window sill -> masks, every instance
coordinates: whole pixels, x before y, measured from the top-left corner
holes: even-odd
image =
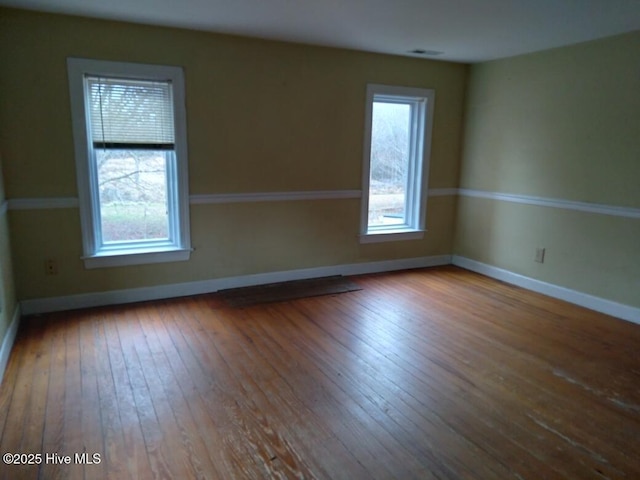
[[[415,240],[424,239],[425,230],[403,229],[385,229],[387,230],[371,231],[360,235],[360,244],[369,243],[376,243],[394,241]]]
[[[189,260],[192,249],[176,248],[163,248],[161,249],[148,249],[124,250],[101,252],[91,256],[83,257],[85,268],[90,269],[107,267],[111,267],[157,263],[184,261]]]

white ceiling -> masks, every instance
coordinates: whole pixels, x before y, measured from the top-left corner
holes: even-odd
[[[0,5],[38,10],[185,28],[318,45],[331,46],[399,55],[411,55],[409,51],[417,49],[444,52],[432,58],[462,62],[478,62],[561,46],[632,31],[640,30],[640,0],[0,0]]]

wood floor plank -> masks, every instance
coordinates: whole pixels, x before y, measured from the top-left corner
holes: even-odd
[[[403,420],[405,425],[420,432],[429,432],[438,438],[436,450],[441,450],[441,458],[449,458],[448,462],[458,463],[455,454],[467,456],[473,453],[481,458],[492,453],[493,443],[485,441],[477,445],[468,441],[460,431],[468,432],[472,428],[480,438],[498,438],[502,435],[497,427],[502,426],[499,421],[458,423],[466,418],[489,418],[492,410],[476,408],[464,410],[463,417],[458,413],[456,397],[464,392],[453,384],[449,375],[441,382],[432,372],[426,377],[427,371],[440,368],[437,363],[420,367],[430,360],[427,356],[413,354],[394,350],[380,327],[370,323],[368,332],[375,331],[368,337],[361,328],[358,336],[345,329],[337,330],[338,324],[320,321],[313,321],[332,332],[338,343],[352,344],[358,342],[358,348],[367,360],[367,364],[359,367],[355,374],[364,374],[350,379],[350,383],[361,385],[368,383],[373,395],[383,385],[394,394],[381,397],[385,410],[395,414],[396,421]],[[517,471],[516,466],[528,458],[527,468],[534,466],[539,469],[545,469],[545,464],[530,457],[525,449],[515,449],[512,453],[515,463],[511,462],[508,469]],[[505,472],[479,471],[467,472],[456,470],[455,477],[460,478],[465,474],[472,478],[479,475],[486,479],[493,475],[505,475]],[[320,319],[326,314],[320,305],[309,306]],[[445,374],[457,374],[455,369],[447,367]],[[506,448],[502,447],[498,453],[505,455]],[[468,387],[474,385],[472,381],[465,379]],[[444,402],[438,399],[443,396],[447,397]],[[429,378],[429,382],[423,382],[423,378]],[[490,462],[478,461],[482,465]],[[404,345],[410,343],[404,338]],[[345,310],[340,310],[342,316]]]
[[[0,449],[4,452],[69,455],[98,453],[100,464],[77,464],[1,465],[0,478],[15,479],[101,478],[124,479],[186,478],[219,479],[305,478],[310,479],[621,479],[640,478],[640,326],[625,322],[451,266],[356,277],[360,291],[232,309],[216,294],[23,318],[0,392]]]
[[[183,478],[205,478],[208,472],[212,471],[213,466],[205,452],[205,447],[194,430],[189,430],[184,424],[190,420],[185,414],[186,404],[182,400],[180,391],[172,371],[167,366],[162,353],[152,347],[154,338],[156,332],[147,333],[141,325],[150,323],[150,312],[145,304],[136,309],[137,321],[130,324],[130,329],[139,340],[136,344],[136,348],[141,364],[145,366],[144,374],[158,422],[161,428],[164,444],[166,444],[176,465],[183,465],[183,471],[178,473]],[[194,423],[189,423],[189,427],[193,427]]]
[[[4,431],[7,421],[13,394],[17,383],[16,381],[18,377],[18,371],[21,361],[24,361],[25,356],[20,354],[20,352],[24,344],[22,341],[17,341],[8,360],[2,383],[0,386],[0,436]],[[20,333],[25,334],[24,329]]]
[[[305,344],[294,340],[297,346],[295,354],[290,351],[284,362],[274,362],[274,366],[284,374],[284,378],[290,389],[316,416],[324,421],[331,430],[334,437],[342,439],[353,439],[345,446],[356,460],[367,466],[367,474],[369,478],[377,478],[402,477],[410,474],[402,463],[403,456],[402,451],[395,459],[382,455],[387,449],[377,433],[371,430],[370,425],[376,423],[375,416],[363,411],[361,396],[358,401],[354,401],[350,388],[343,385],[346,380],[342,372],[337,372],[329,367],[318,365],[315,358]],[[267,330],[262,338],[273,340],[272,352],[282,351],[287,347],[287,342],[277,333],[282,327],[282,322],[278,321],[278,328]],[[424,469],[418,466],[421,478],[434,478],[429,469]],[[254,322],[258,328],[263,327],[266,319],[261,316]],[[430,469],[436,469],[436,464],[431,464]],[[292,361],[294,368],[288,366]],[[269,357],[273,361],[275,354]]]
[[[193,466],[193,478],[219,478],[220,472],[207,450],[208,438],[202,433],[206,431],[201,426],[202,417],[194,415],[194,411],[199,411],[192,405],[200,400],[182,389],[179,378],[183,373],[183,366],[175,368],[169,357],[178,355],[173,348],[171,339],[163,332],[164,328],[157,314],[146,309],[142,314],[140,325],[146,338],[158,378],[162,379],[162,385],[167,400],[171,407],[179,432],[178,438],[185,453],[184,461]]]
[[[563,368],[572,369],[574,365],[579,365],[580,356],[574,355],[572,362],[566,362],[562,359],[554,359],[544,339],[539,338],[532,342],[544,355],[536,354],[519,345],[514,348],[510,345],[508,351],[503,347],[509,344],[516,344],[521,341],[511,337],[506,338],[500,343],[495,342],[501,335],[498,331],[486,332],[484,328],[481,333],[475,333],[476,337],[484,335],[486,341],[492,340],[491,360],[500,364],[511,363],[510,367],[507,372],[512,375],[517,373],[520,379],[526,382],[528,388],[539,388],[545,393],[550,395],[560,393],[558,401],[570,399],[570,403],[575,403],[575,397],[591,397],[590,400],[598,400],[589,405],[597,408],[598,413],[590,417],[590,410],[584,411],[580,413],[584,423],[604,427],[616,419],[608,414],[607,410],[618,407],[615,398],[607,398],[604,391],[600,391],[592,385],[599,380],[597,375],[590,375],[590,380],[582,384],[578,381],[570,377],[564,378]],[[568,336],[576,346],[586,346],[585,350],[589,352],[588,365],[598,364],[606,367],[608,360],[598,356],[596,346],[597,340],[593,338],[591,345],[584,337],[576,339],[577,335]],[[558,352],[565,356],[565,348],[559,345],[556,349],[556,357]],[[468,339],[464,343],[473,345],[473,339]],[[608,374],[600,377],[604,380],[612,377]],[[618,371],[616,376],[622,373],[627,373],[625,368],[622,372]],[[624,450],[624,444],[617,446]],[[627,384],[632,385],[635,383],[631,380]],[[537,368],[527,368],[534,364]],[[530,335],[523,336],[530,339]],[[530,394],[524,398],[531,398]]]
[[[210,423],[210,433],[217,435],[213,444],[218,445],[223,449],[221,462],[218,466],[231,477],[248,478],[261,478],[266,476],[268,472],[263,461],[263,457],[258,451],[260,430],[255,427],[251,418],[243,414],[246,409],[243,392],[225,388],[224,377],[228,375],[226,363],[211,355],[212,345],[205,344],[203,349],[199,344],[203,334],[203,329],[195,320],[193,310],[181,310],[175,319],[180,323],[179,334],[174,336],[175,345],[180,350],[182,358],[189,371],[189,378],[182,378],[183,381],[192,380],[192,386],[184,385],[183,390],[193,390],[202,402],[207,414],[199,417]],[[187,303],[192,304],[193,299],[189,299]]]
[[[263,364],[271,368],[272,376],[259,382],[268,397],[282,398],[286,403],[279,406],[278,410],[285,410],[285,418],[290,430],[307,441],[306,446],[311,451],[317,451],[320,458],[324,459],[322,467],[330,478],[360,478],[365,477],[376,478],[386,470],[376,471],[367,470],[359,459],[362,454],[352,452],[342,440],[340,433],[347,426],[342,422],[327,422],[328,417],[337,419],[344,418],[344,405],[340,401],[339,396],[332,392],[331,382],[321,376],[314,375],[309,365],[310,359],[302,355],[296,355],[282,348],[271,330],[281,328],[281,322],[272,316],[255,315],[248,313],[243,319],[243,330],[247,331],[251,340],[250,348],[254,348],[262,357]],[[360,422],[351,427],[350,435],[365,427]],[[229,315],[238,315],[234,312],[222,312],[220,316]],[[323,451],[319,451],[317,443],[324,447]],[[374,443],[368,440],[362,444]],[[367,450],[372,448],[367,444]]]
[[[100,315],[95,317],[93,323],[94,344],[96,359],[96,377],[99,395],[99,405],[102,422],[103,450],[93,453],[99,453],[101,462],[104,467],[104,478],[110,478],[115,480],[136,479],[138,474],[132,467],[131,463],[127,461],[129,457],[124,436],[114,378],[111,366],[107,336],[105,330],[105,323],[111,320],[105,310],[100,309]]]
[[[339,333],[332,329],[336,343],[355,344],[357,341],[361,359],[365,361],[359,364],[358,369],[351,373],[350,383],[368,389],[371,393],[366,390],[369,397],[379,395],[387,411],[395,413],[395,419],[401,420],[404,415],[404,424],[423,432],[429,432],[438,439],[436,449],[447,449],[438,456],[446,460],[447,466],[453,469],[455,478],[467,477],[472,478],[479,476],[490,478],[497,476],[504,476],[504,472],[494,472],[496,466],[470,472],[461,467],[454,454],[462,452],[466,456],[474,455],[481,458],[486,454],[482,445],[478,446],[456,433],[456,424],[452,420],[457,415],[450,402],[441,405],[441,410],[434,409],[434,414],[424,415],[426,405],[435,407],[431,384],[423,384],[423,388],[415,388],[420,386],[420,377],[407,375],[407,371],[400,368],[389,359],[390,351],[382,348],[383,356],[344,331]],[[316,324],[327,324],[322,322],[323,314],[318,311]],[[487,465],[487,462],[478,461],[479,465]],[[381,341],[380,337],[376,334],[376,341]],[[471,412],[471,417],[475,416],[478,412]],[[393,394],[386,393],[382,386]],[[465,425],[466,429],[474,425]],[[312,307],[316,312],[318,307]]]
[[[103,325],[113,380],[123,438],[123,447],[127,456],[118,460],[127,464],[127,471],[135,473],[134,478],[147,479],[153,478],[151,468],[150,457],[147,452],[137,407],[134,398],[130,379],[117,328],[117,324],[126,316],[126,307],[114,307],[108,311],[108,318]]]
[[[313,365],[318,365],[321,371],[329,378],[336,379],[335,382],[339,387],[337,395],[346,395],[351,399],[356,400],[359,407],[367,412],[367,416],[374,421],[380,426],[382,431],[386,430],[392,435],[382,437],[387,444],[392,438],[403,445],[403,449],[414,449],[416,440],[407,436],[409,432],[397,422],[403,422],[411,428],[411,422],[407,423],[407,419],[399,415],[394,416],[393,404],[399,393],[392,384],[387,384],[382,376],[371,376],[366,373],[366,360],[360,356],[352,358],[350,362],[343,362],[339,364],[335,364],[330,360],[345,355],[350,356],[347,352],[336,350],[325,350],[336,345],[331,341],[318,343],[318,339],[323,337],[315,331],[312,335],[306,334],[300,338],[307,339],[313,338],[317,342],[307,343],[301,343],[301,350],[312,354]],[[434,458],[422,458],[422,466],[438,472],[440,476],[448,477],[460,475],[462,472],[453,473],[450,469],[451,465],[438,461]],[[401,460],[401,455],[395,455]],[[427,448],[423,454],[428,453]],[[421,469],[416,464],[415,468]]]
[[[238,338],[233,342],[227,342],[217,335],[216,342],[209,343],[203,335],[202,340],[214,347],[211,351],[211,356],[214,361],[225,364],[225,368],[218,369],[219,374],[217,379],[222,389],[227,390],[233,389],[242,393],[242,401],[238,403],[244,414],[245,422],[250,423],[255,436],[252,442],[254,447],[253,454],[266,471],[268,476],[276,476],[314,478],[313,474],[301,459],[299,451],[292,443],[282,425],[277,419],[277,414],[272,414],[273,409],[266,400],[262,391],[257,387],[249,374],[241,368],[245,358],[255,364],[255,352],[244,350],[242,346],[243,340]],[[211,311],[205,306],[204,312],[202,302],[196,300],[193,310],[195,314],[194,319],[204,330],[205,335],[215,329],[216,323],[216,315],[211,315]],[[224,359],[233,358],[233,363]]]
[[[213,466],[213,470],[207,472],[207,476],[211,478],[232,478],[235,471],[233,465],[236,457],[242,458],[240,454],[226,444],[217,420],[222,406],[217,403],[207,386],[208,378],[200,376],[201,372],[197,358],[193,356],[188,345],[184,341],[182,334],[184,322],[183,312],[179,309],[173,308],[172,304],[166,303],[154,329],[160,338],[163,338],[162,347],[193,420],[197,425],[196,430],[187,432],[192,435],[200,435],[204,444],[208,447],[206,453]],[[226,445],[227,448],[211,449],[210,445]]]
[[[519,368],[509,368],[510,371],[519,372],[526,371],[527,365],[522,362],[518,362],[517,358],[512,351],[512,355],[504,358],[504,363],[517,364]],[[576,398],[574,396],[567,397],[570,399],[567,403],[566,409],[563,413],[561,408],[555,408],[560,416],[571,416],[574,410],[572,401]],[[535,417],[525,420],[530,430],[533,426],[534,431],[545,423],[539,421],[534,425],[530,425],[533,420],[535,424]],[[525,401],[532,398],[539,396],[537,391],[529,389],[526,395],[523,396]],[[588,478],[588,475],[594,473],[594,470],[589,466],[585,466],[586,472],[584,471],[580,474],[581,478]],[[502,391],[506,394],[509,394],[503,390],[500,390],[500,384],[504,383],[504,379],[501,374],[499,381],[500,380],[494,388],[497,392]],[[556,407],[555,403],[563,399],[559,398],[552,402],[548,402],[549,408],[553,408]],[[532,384],[530,382],[521,377],[525,387]],[[610,449],[609,453],[615,456],[619,452],[614,449]],[[475,361],[471,363],[477,368],[481,365],[481,362]],[[575,462],[564,462],[563,465],[573,466]],[[494,347],[491,356],[496,357],[496,351]],[[581,415],[584,420],[584,412],[580,412],[579,414],[576,412],[577,415]],[[504,368],[496,364],[495,368],[499,369]],[[544,382],[540,382],[540,384],[544,384],[550,380],[546,379]],[[478,350],[477,348],[469,349],[474,352]],[[571,475],[578,476],[577,472],[573,472]],[[553,432],[547,430],[546,434],[548,435]],[[576,423],[584,424],[584,421],[579,421]],[[518,387],[522,391],[523,384]],[[513,421],[516,417],[508,417]],[[469,339],[464,343],[469,345]],[[482,385],[487,383],[486,381],[479,384]],[[535,407],[535,405],[530,405],[531,409]],[[472,403],[478,404],[478,400],[477,400]],[[571,440],[575,443],[580,442],[575,440]],[[606,444],[601,446],[606,449]],[[556,453],[554,449],[551,453]],[[602,428],[608,428],[603,425]],[[518,395],[522,395],[521,391]],[[611,423],[606,424],[611,426]],[[570,437],[565,436],[565,439]]]
[[[66,323],[61,315],[53,318],[49,325],[51,329],[50,337],[51,363],[48,390],[48,394],[46,398],[46,413],[41,452],[52,453],[62,451],[64,435],[65,400],[66,393],[65,384],[65,373],[66,347],[65,343]],[[64,478],[60,468],[45,458],[40,467],[40,478],[56,480]]]
[[[82,448],[73,453],[74,457],[74,463],[73,468],[84,472],[84,477],[106,478],[105,464],[102,460],[94,463],[93,458],[95,453],[104,456],[103,412],[101,406],[98,377],[99,365],[104,359],[98,358],[96,346],[95,327],[101,316],[100,310],[90,311],[80,324],[80,342],[82,398]]]
[[[241,315],[237,320],[242,322],[243,341],[233,342],[242,348],[243,354],[233,358],[245,358],[240,362],[232,362],[238,366],[232,369],[236,379],[248,378],[252,380],[245,383],[245,387],[258,402],[257,406],[263,411],[268,412],[268,419],[263,413],[260,417],[261,423],[269,422],[268,428],[274,428],[281,432],[283,442],[279,444],[271,444],[275,452],[273,456],[281,463],[284,459],[292,474],[304,468],[308,471],[306,477],[311,478],[318,475],[325,478],[354,478],[364,475],[365,471],[352,459],[347,451],[335,442],[336,437],[325,427],[324,423],[301,403],[284,380],[286,374],[285,369],[273,365],[271,358],[281,350],[277,347],[276,351],[267,350],[265,355],[263,337],[254,340],[256,332],[246,329],[248,318]],[[226,316],[231,310],[217,310],[209,329],[210,334],[214,334],[225,325],[236,325]],[[225,356],[228,343],[215,341],[221,355]],[[299,465],[294,469],[291,464],[304,462],[309,465]],[[261,364],[262,368],[258,370],[254,368],[255,363]],[[318,457],[324,459],[322,463],[315,461]],[[237,316],[239,312],[233,311],[232,315]],[[336,459],[343,460],[336,463]]]
[[[63,437],[58,451],[44,452],[45,458],[47,454],[65,456],[72,456],[76,453],[81,452],[85,441],[93,441],[82,437],[82,382],[80,336],[80,325],[83,319],[82,314],[73,312],[65,318],[65,375],[64,380],[65,388],[63,426]],[[59,464],[57,469],[63,478],[75,480],[84,478],[83,469],[71,464]]]
[[[164,408],[164,404],[154,398],[154,394],[160,394],[155,384],[149,385],[145,373],[147,366],[144,360],[146,357],[144,336],[134,330],[138,307],[134,307],[131,313],[117,323],[117,329],[124,361],[130,382],[133,399],[143,435],[147,455],[150,462],[152,477],[157,478],[188,478],[182,464],[179,460],[179,452],[169,448],[168,443],[164,441],[166,435],[175,435],[174,425],[168,421],[169,416],[162,416],[166,413],[163,409],[159,415],[155,407]]]

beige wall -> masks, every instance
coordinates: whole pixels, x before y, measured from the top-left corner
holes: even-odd
[[[190,194],[206,194],[360,189],[365,92],[367,82],[394,84],[437,89],[430,188],[458,187],[634,208],[640,208],[640,113],[637,61],[640,56],[640,33],[472,66],[470,79],[466,65],[420,60],[187,31],[2,9],[0,13],[0,144],[4,154],[6,191],[8,199],[77,197],[65,59],[70,56],[184,66],[186,77]],[[640,220],[468,197],[438,197],[428,199],[428,232],[424,240],[362,245],[358,243],[359,201],[355,199],[199,205],[191,206],[193,253],[191,261],[131,267],[85,270],[82,263],[79,217],[77,208],[9,211],[18,299],[42,298],[211,279],[264,272],[454,253],[517,273],[630,305],[640,306]],[[46,276],[43,262],[50,257],[59,263],[59,275]],[[547,247],[545,264],[533,262],[535,247]],[[0,225],[0,248],[9,251],[6,225]],[[14,296],[10,279],[7,296]]]
[[[639,81],[640,32],[588,43],[476,65],[471,68],[467,97],[464,150],[460,182],[462,188],[635,208],[640,208],[640,95]],[[464,197],[459,200],[455,248],[457,254],[517,273],[636,307],[640,306],[640,219],[512,203],[496,200]],[[545,264],[534,262],[535,247],[547,247]]]
[[[429,182],[431,188],[456,187],[458,182],[466,66],[462,65],[249,39],[196,32],[9,10],[0,10],[0,92],[0,139],[5,156],[7,195],[10,199],[77,196],[66,66],[67,56],[184,66],[186,78],[190,194],[205,194],[360,189],[365,95],[367,82],[394,84],[436,89],[436,99],[432,154]],[[359,203],[358,199],[191,206],[193,256],[188,262],[89,270],[83,268],[78,209],[11,210],[10,215],[18,298],[28,299],[211,279],[245,274],[451,253],[455,212],[455,197],[430,198],[425,240],[359,245]],[[50,257],[59,263],[59,275],[45,276],[44,261]]]

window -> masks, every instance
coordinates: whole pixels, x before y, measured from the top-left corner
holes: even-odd
[[[433,90],[380,85],[367,85],[366,123],[363,176],[363,193],[361,227],[361,243],[423,238],[425,228],[426,187],[430,148],[431,131],[435,93]]]
[[[85,267],[89,268],[170,261],[187,260],[190,254],[185,105],[183,70],[177,67],[111,62],[69,58],[68,67]]]

